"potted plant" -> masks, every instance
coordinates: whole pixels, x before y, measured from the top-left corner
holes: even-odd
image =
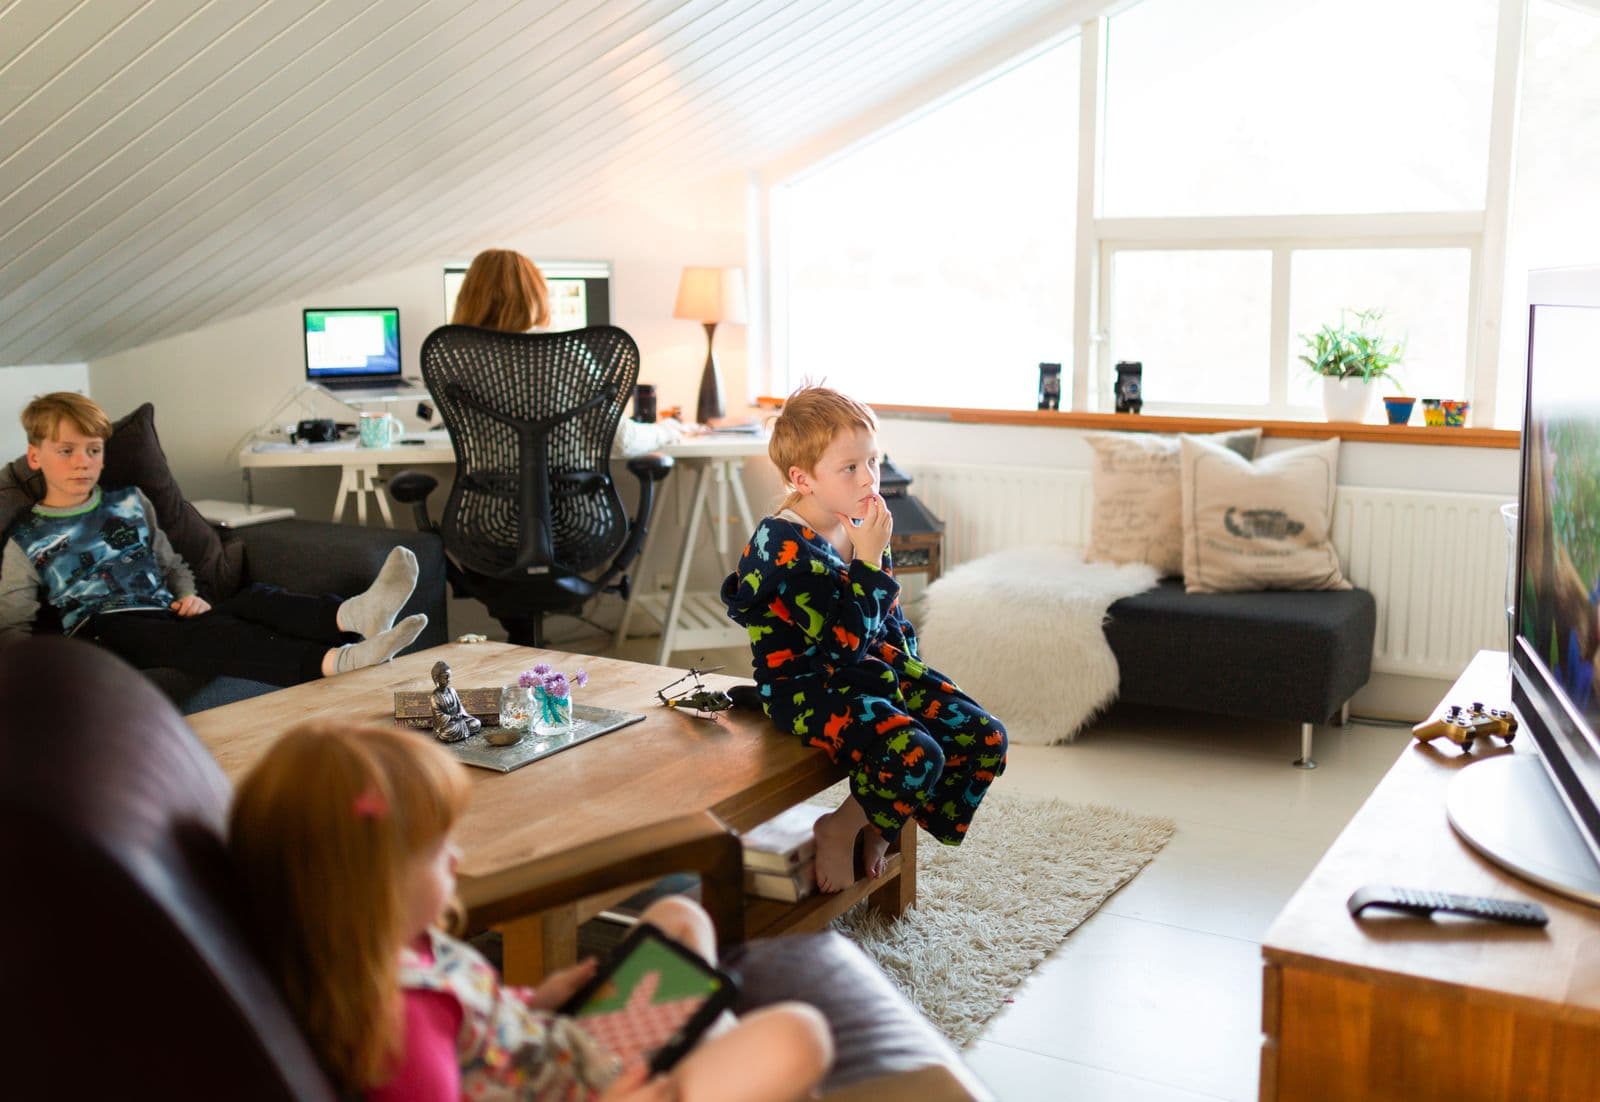
[[[1341,311],[1338,327],[1324,324],[1315,334],[1299,334],[1308,351],[1299,357],[1323,382],[1323,403],[1328,421],[1363,421],[1371,402],[1372,384],[1379,380],[1398,381],[1391,369],[1403,358],[1403,343],[1391,343],[1376,329],[1382,311],[1373,310]],[[1347,314],[1353,314],[1354,324],[1347,323]]]

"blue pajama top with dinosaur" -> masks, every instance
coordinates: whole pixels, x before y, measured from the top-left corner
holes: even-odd
[[[764,709],[779,727],[802,737],[848,768],[854,792],[875,827],[891,840],[913,818],[943,843],[958,844],[989,783],[1005,769],[1006,736],[1002,724],[919,656],[915,631],[902,610],[888,550],[877,565],[856,559],[846,563],[828,540],[788,511],[760,522],[734,573],[724,581],[721,596],[731,618],[747,629]]]

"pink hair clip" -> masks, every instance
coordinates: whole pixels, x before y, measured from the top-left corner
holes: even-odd
[[[353,802],[353,809],[358,816],[365,818],[382,818],[388,813],[388,806],[381,793],[374,788],[369,787],[357,796]]]

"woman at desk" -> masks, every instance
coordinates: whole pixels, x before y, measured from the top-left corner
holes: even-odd
[[[530,259],[514,250],[492,249],[480,252],[471,262],[458,293],[451,323],[509,332],[542,332],[550,321],[548,288],[542,274]],[[614,457],[639,456],[680,440],[685,428],[674,419],[642,424],[624,416],[619,423],[611,448]]]

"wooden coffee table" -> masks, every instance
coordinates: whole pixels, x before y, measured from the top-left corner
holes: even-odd
[[[835,783],[843,774],[822,754],[775,730],[764,715],[735,709],[712,722],[660,706],[654,691],[683,675],[680,669],[496,643],[449,644],[349,674],[313,682],[195,714],[188,723],[235,783],[283,730],[314,718],[392,724],[394,691],[431,688],[429,669],[440,658],[450,663],[456,688],[504,685],[538,661],[567,672],[585,668],[591,681],[577,696],[581,703],[643,713],[647,719],[505,774],[470,768],[474,797],[456,835],[463,852],[458,890],[473,925],[493,925],[505,934],[505,973],[510,983],[535,983],[547,970],[575,960],[577,924],[617,899],[617,892],[579,904],[507,915],[511,886],[570,857],[573,850],[708,811],[736,830],[746,830]],[[745,911],[745,937],[819,929],[863,897],[895,917],[913,904],[915,892],[914,829],[907,829],[883,876],[839,893],[791,905],[751,899]],[[706,685],[725,689],[741,680],[711,673]]]

